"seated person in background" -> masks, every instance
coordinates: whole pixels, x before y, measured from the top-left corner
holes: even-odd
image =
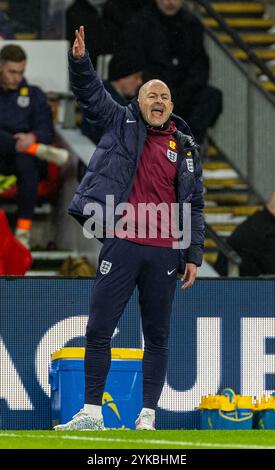
[[[275,274],[275,192],[273,192],[271,197],[264,209],[255,213],[238,226],[228,239],[228,244],[239,254],[242,259],[240,267],[240,276],[257,276],[262,275]],[[227,260],[225,256],[220,253],[214,267],[219,274],[223,276],[227,276]]]
[[[139,89],[142,84],[142,65],[137,60],[133,61],[121,54],[113,56],[109,64],[109,74],[108,72],[109,79],[103,82],[105,88],[111,95],[113,99],[123,106],[127,106],[130,100],[136,96]],[[101,136],[100,128],[96,127],[94,123],[90,119],[84,118],[81,126],[82,132],[96,144],[98,143]]]
[[[41,160],[52,161],[58,165],[62,165],[68,160],[68,152],[63,149],[58,149],[49,145],[53,141],[54,131],[51,110],[45,94],[37,87],[29,85],[24,78],[26,59],[25,51],[17,45],[7,45],[0,52],[0,167],[1,183],[3,187],[3,175],[16,175],[18,186],[17,198],[18,202],[18,217],[15,235],[25,246],[29,247],[31,227],[34,209],[37,197],[37,188],[41,171],[45,171],[45,164]]]
[[[0,40],[3,39],[14,39],[14,33],[12,24],[6,13],[0,10]]]
[[[144,73],[144,81],[156,78],[164,81],[171,90],[175,104],[175,113],[179,115],[186,120],[198,142],[202,144],[208,127],[213,126],[222,110],[222,96],[220,90],[208,85],[209,73],[209,60],[203,44],[203,26],[195,16],[185,8],[183,0],[152,0],[151,4],[140,11],[133,20],[129,22],[125,30],[123,43],[121,45],[131,57],[139,58],[145,64]]]
[[[130,100],[136,96],[140,87],[143,83],[142,78],[142,65],[136,60],[134,61],[121,53],[113,56],[109,64],[109,69],[108,80],[104,82],[105,89],[109,92],[115,101],[124,106],[128,105]]]

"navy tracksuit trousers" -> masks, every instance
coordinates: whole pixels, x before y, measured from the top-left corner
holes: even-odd
[[[177,272],[179,265],[179,250],[164,247],[146,246],[122,239],[116,238],[112,239],[106,239],[100,253],[97,273],[93,289],[90,314],[86,334],[85,371],[85,404],[102,405],[102,397],[111,361],[111,338],[125,307],[137,284],[139,292],[139,300],[145,345],[143,363],[143,407],[155,409],[161,394],[165,379],[168,359],[168,342],[171,312],[177,277]]]
[[[23,153],[16,152],[15,147],[15,140],[11,134],[0,129],[0,174],[15,174],[18,179],[18,191],[17,195],[18,207],[18,217],[21,218],[32,219],[37,197],[37,188],[39,180],[42,176],[46,175],[47,167],[46,163],[31,155]]]

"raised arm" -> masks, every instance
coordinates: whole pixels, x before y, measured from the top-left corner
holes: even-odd
[[[98,77],[91,63],[88,53],[85,49],[85,36],[84,27],[80,26],[79,30],[75,30],[75,40],[72,48],[69,53],[69,71],[71,87],[75,95],[80,107],[86,116],[98,122],[102,127],[106,128],[113,125],[118,116],[118,113],[125,111],[124,107],[121,106],[112,99],[110,94],[106,91],[102,82]]]

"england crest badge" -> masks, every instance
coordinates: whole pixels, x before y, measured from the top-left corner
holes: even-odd
[[[186,159],[187,165],[187,169],[188,167],[189,172],[194,172],[194,165],[193,160],[192,158],[188,158]]]
[[[104,260],[103,259],[100,265],[100,273],[104,275],[109,273],[112,266],[112,263],[108,261]]]
[[[17,101],[18,106],[22,107],[20,108],[25,108],[29,106],[30,104],[30,97],[28,96],[18,96]]]
[[[174,163],[177,161],[177,156],[178,154],[170,149],[168,149],[167,152],[167,156],[170,161]]]

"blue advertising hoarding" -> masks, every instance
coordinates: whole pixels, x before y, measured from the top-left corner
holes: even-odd
[[[202,395],[219,393],[226,387],[231,387],[239,394],[257,396],[268,395],[275,391],[275,279],[198,279],[193,287],[184,292],[178,284],[174,301],[171,326],[169,367],[166,381],[160,401],[157,415],[158,429],[190,429],[199,427],[197,409]],[[47,380],[51,353],[64,346],[85,346],[84,336],[93,284],[91,279],[62,279],[0,278],[0,429],[51,429],[50,388]],[[143,346],[138,303],[138,292],[135,291],[114,334],[112,347],[138,348]]]

